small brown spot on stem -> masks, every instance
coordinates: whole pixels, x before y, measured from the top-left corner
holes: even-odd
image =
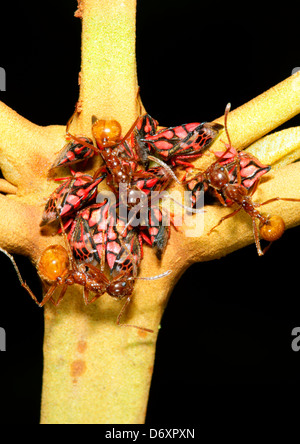
[[[87,348],[87,342],[83,340],[80,340],[77,345],[77,349],[79,353],[84,353]]]
[[[142,330],[138,330],[138,335],[142,338],[146,338],[148,333],[147,331]]]
[[[73,379],[73,383],[77,383],[77,378],[83,374],[86,370],[86,365],[85,361],[84,361],[80,359],[73,361],[71,364],[70,374]]]

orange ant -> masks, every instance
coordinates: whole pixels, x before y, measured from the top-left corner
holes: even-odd
[[[42,280],[49,284],[50,287],[44,296],[41,302],[39,302],[29,286],[23,280],[21,274],[13,257],[4,249],[0,247],[0,251],[6,255],[11,261],[14,267],[21,285],[29,294],[39,307],[43,307],[49,300],[53,305],[58,306],[65,294],[68,287],[77,284],[83,286],[83,297],[86,305],[91,304],[106,292],[112,297],[118,300],[127,299],[118,316],[116,323],[121,326],[131,327],[148,332],[153,333],[153,330],[135,325],[129,324],[121,324],[121,318],[126,308],[131,300],[135,279],[153,280],[161,278],[171,273],[171,269],[157,276],[149,277],[137,277],[137,268],[136,261],[125,242],[121,240],[123,247],[123,255],[119,259],[120,264],[130,262],[130,265],[124,270],[119,270],[115,277],[109,280],[102,270],[91,264],[83,263],[78,265],[73,256],[60,216],[59,218],[61,229],[66,241],[67,249],[60,245],[51,245],[44,250],[37,264],[38,273]],[[53,297],[54,291],[61,286],[60,294],[56,300]],[[90,291],[96,295],[90,299],[89,295]]]
[[[205,172],[200,174],[194,178],[201,177],[201,181],[208,187],[213,188],[215,194],[221,204],[225,206],[237,204],[237,208],[229,214],[221,218],[217,224],[208,232],[208,235],[225,220],[235,215],[242,209],[251,217],[252,221],[254,237],[258,255],[262,256],[270,246],[272,242],[280,238],[284,232],[285,228],[285,223],[281,216],[265,216],[259,212],[257,208],[275,201],[281,200],[285,201],[300,202],[300,199],[290,198],[282,198],[278,197],[272,198],[262,203],[253,203],[252,196],[256,190],[259,182],[257,180],[252,189],[249,190],[241,184],[240,168],[238,156],[234,158],[237,168],[237,183],[230,183],[229,173],[225,167],[219,162],[232,148],[231,142],[227,126],[227,120],[231,104],[226,105],[224,121],[228,144],[225,144],[226,148],[222,156],[209,167]],[[270,243],[264,250],[261,249],[260,237]],[[257,219],[259,222],[259,227],[257,227]],[[225,202],[230,200],[230,205]]]

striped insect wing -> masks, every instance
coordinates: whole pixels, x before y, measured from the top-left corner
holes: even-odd
[[[132,144],[127,140],[122,143],[116,148],[118,152],[119,158],[123,159],[122,160],[123,165],[125,164],[129,165],[130,168],[133,173],[136,169],[139,162],[140,164],[140,160]]]
[[[141,138],[143,138],[147,135],[151,135],[155,134],[158,124],[159,123],[148,114],[143,114],[138,120],[136,124],[136,130]]]
[[[80,173],[76,173],[72,178],[68,178],[65,183],[58,187],[52,194],[46,204],[42,219],[41,226],[45,225],[57,219],[59,214],[62,217],[66,217],[71,215],[80,210],[85,206],[91,204],[94,199],[96,198],[98,185],[103,181],[106,176],[106,172],[94,180],[90,175],[84,175]]]
[[[65,180],[50,196],[45,206],[44,211],[42,217],[42,221],[40,222],[40,226],[44,226],[54,221],[58,218],[58,212],[60,212],[62,205],[64,205],[65,196],[67,195],[69,191],[72,186],[72,182],[74,182],[74,179],[70,177]]]
[[[165,210],[161,209],[157,206],[152,206],[148,212],[148,224],[141,227],[141,235],[142,239],[150,245],[155,251],[156,255],[160,260],[165,250],[170,234],[170,222],[168,214]]]
[[[203,181],[203,177],[201,176],[196,179],[194,179],[190,180],[186,186],[186,190],[190,192],[189,197],[189,203],[192,209],[199,206],[200,199],[202,198],[202,193],[206,191],[207,190],[207,186],[205,182]]]
[[[139,266],[141,258],[141,246],[139,237],[137,233],[132,229],[127,232],[126,236],[121,238],[123,240],[119,241],[120,248],[118,253],[115,258],[113,266],[111,269],[111,273],[113,277],[121,273],[129,276],[134,273],[134,270]]]
[[[125,229],[127,220],[122,220],[119,216],[113,215],[110,220],[110,225],[109,223],[107,234],[106,257],[107,263],[111,271],[115,269],[115,262],[118,257],[119,259],[123,246],[128,253],[128,251],[124,246],[124,240],[132,229],[131,225]]]
[[[103,260],[105,263],[105,256],[107,240],[107,235],[109,219],[109,204],[107,199],[100,203],[92,205],[77,213],[75,220],[71,228],[69,236],[70,240],[70,245],[75,258],[79,262],[94,262],[101,265]]]
[[[147,195],[154,191],[160,191],[168,179],[168,177],[163,167],[153,167],[144,172],[135,174],[134,179],[132,182],[132,186],[135,186]]]
[[[80,263],[89,263],[93,261],[97,251],[93,239],[89,230],[88,221],[79,214],[74,221],[72,225],[71,230],[70,244],[73,255],[76,261]]]
[[[122,237],[125,239],[129,231],[128,227],[123,235],[125,224],[115,214],[114,208],[110,207],[109,203],[106,199],[103,203],[95,204],[78,213],[70,231],[70,244],[73,252],[76,259],[82,262],[96,262],[104,267],[106,263],[111,271],[114,269],[116,259],[120,260],[123,242]]]
[[[61,207],[61,212],[60,214],[62,217],[72,213],[81,210],[85,206],[91,204],[94,199],[96,198],[98,185],[101,183],[106,176],[106,174],[102,174],[101,176],[94,180],[93,180],[91,176],[86,175],[75,179],[74,183],[66,195],[64,200],[65,202],[64,206]]]
[[[242,183],[245,188],[250,189],[254,186],[255,182],[259,180],[263,175],[270,171],[271,166],[262,164],[257,158],[252,155],[248,153],[240,153],[240,172]]]
[[[166,161],[170,160],[175,164],[177,159],[184,160],[190,160],[201,156],[204,149],[208,148],[218,135],[223,126],[216,123],[203,123],[193,122],[195,123],[190,123],[164,129],[151,136],[146,136],[145,140],[150,146],[154,153],[162,159]]]
[[[174,152],[176,156],[183,156],[184,158],[193,159],[200,156],[203,151],[209,147],[218,135],[223,126],[219,124],[215,123],[204,123],[198,124],[192,123],[194,124],[187,124],[184,126],[186,131],[188,131],[187,136],[179,143],[178,150]]]
[[[262,164],[257,158],[249,153],[243,152],[237,152],[233,147],[229,150],[224,157],[222,152],[216,152],[215,155],[219,158],[220,164],[224,165],[229,173],[230,183],[238,183],[238,172],[237,163],[239,167],[239,172],[241,180],[242,185],[249,190],[253,187],[258,180],[271,169],[271,166]]]
[[[80,139],[81,143],[77,141],[73,140],[69,141],[64,147],[50,169],[53,169],[61,166],[65,166],[72,165],[76,163],[93,157],[95,153],[95,149],[92,149],[93,143],[92,139],[78,135],[77,139]]]
[[[149,153],[150,155],[150,149],[145,139],[147,136],[151,136],[155,134],[158,124],[159,123],[148,114],[143,114],[138,120],[135,128],[132,134],[133,135],[135,148],[137,155],[142,165],[147,169],[149,164],[148,158]]]
[[[225,165],[232,162],[234,159],[234,158],[238,156],[238,152],[235,148],[231,147],[229,148],[224,151],[215,151],[214,154],[217,158],[218,159],[220,164],[223,165]],[[227,148],[227,145],[225,145],[226,147]]]
[[[99,258],[100,262],[104,267],[105,261],[109,266],[111,268],[110,262],[111,258],[111,254],[109,250],[111,246],[111,231],[114,230],[115,220],[115,215],[114,209],[110,207],[109,202],[107,202],[103,207],[93,211],[92,218],[92,222],[96,224],[93,233],[93,238],[96,245],[97,255]]]
[[[133,230],[128,230],[126,236],[122,237],[122,242],[119,238],[121,248],[115,258],[113,267],[111,269],[111,274],[112,280],[110,285],[107,290],[110,295],[119,299],[129,296],[132,292],[134,287],[134,281],[141,258],[141,245],[140,236]]]

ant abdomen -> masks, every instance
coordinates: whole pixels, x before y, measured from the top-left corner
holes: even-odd
[[[99,147],[110,147],[116,145],[120,141],[121,135],[121,126],[119,122],[115,120],[97,120],[92,127],[92,132],[95,139]]]
[[[46,281],[50,283],[54,282],[59,277],[69,268],[69,258],[67,250],[63,246],[59,245],[49,245],[43,252],[40,258],[37,266],[39,275]]]
[[[272,242],[280,238],[283,234],[285,230],[285,224],[283,219],[279,216],[270,216],[265,223],[261,223],[260,228],[259,226],[260,237],[263,239],[267,241]]]

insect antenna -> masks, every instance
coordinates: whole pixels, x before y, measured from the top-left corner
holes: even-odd
[[[162,273],[158,275],[146,277],[136,277],[136,279],[145,280],[154,280],[159,279],[168,275],[172,273],[172,270],[167,270],[167,271]]]
[[[121,309],[117,318],[117,325],[124,327],[131,327],[144,331],[152,333],[154,333],[154,331],[150,329],[131,324],[123,324],[120,322],[123,314],[129,304],[131,300],[132,295],[130,295],[126,300],[126,301]],[[165,272],[155,276],[149,277],[135,277],[135,279],[152,280],[158,279],[164,277],[168,275],[173,271],[169,270]],[[128,279],[133,279],[133,277],[132,277]]]
[[[139,326],[132,324],[123,324],[119,321],[121,321],[121,318],[124,313],[124,312],[131,301],[131,294],[126,300],[126,301],[122,307],[117,318],[117,322],[115,323],[119,326],[124,327],[130,327],[135,328],[139,330],[145,331],[150,333],[154,333],[154,330]]]
[[[68,137],[72,139],[76,142],[86,147],[91,149],[95,152],[98,153],[99,151],[95,146],[88,143],[82,140],[78,137],[73,135],[69,132],[69,129],[73,120],[74,120],[75,115],[78,113],[77,105],[76,103],[75,110],[69,119],[66,125],[66,137]]]
[[[137,270],[138,270],[137,266],[135,262],[135,259],[132,253],[126,244],[126,243],[122,238],[122,236],[125,231],[127,227],[122,231],[120,239],[119,237],[119,240],[122,246],[122,247],[127,252],[130,259],[131,260],[134,271],[133,272],[133,276],[127,280],[135,280],[137,276]],[[138,248],[138,257],[141,257],[141,249],[139,245]]]
[[[153,161],[161,166],[169,175],[169,176],[175,180],[175,182],[181,185],[181,182],[177,177],[173,171],[170,167],[170,166],[166,164],[166,163],[159,159],[149,154],[148,159]]]
[[[228,117],[231,107],[231,103],[228,103],[226,106],[224,116],[224,125],[226,136],[228,140],[228,144],[227,144],[223,141],[221,142],[225,143],[226,149],[218,159],[218,160],[222,160],[231,149],[232,147],[230,136],[229,134],[227,122],[228,122]]]
[[[228,117],[231,107],[231,103],[228,103],[226,106],[224,116],[224,125],[226,134],[228,141],[229,147],[231,148],[232,146],[230,136],[228,131],[228,127],[227,123]]]

